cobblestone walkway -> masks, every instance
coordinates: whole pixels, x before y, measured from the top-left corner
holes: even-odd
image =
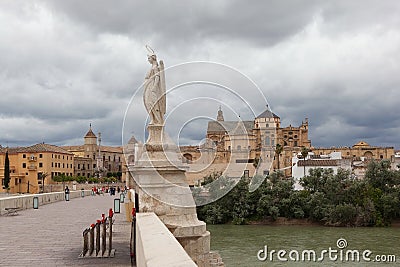
[[[19,211],[17,216],[0,216],[0,266],[114,266],[131,266],[129,253],[130,223],[126,222],[124,204],[121,204],[121,214],[115,214],[115,222],[113,226],[113,246],[116,250],[115,258],[89,258],[79,259],[78,257],[82,250],[83,242],[82,234],[83,230],[100,219],[102,213],[108,214],[109,208],[113,208],[113,200],[116,196],[112,196],[105,195],[71,199],[70,201],[63,201],[41,206],[36,210],[31,209],[27,210]]]

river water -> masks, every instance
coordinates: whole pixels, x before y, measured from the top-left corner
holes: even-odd
[[[211,250],[219,251],[226,267],[237,266],[348,266],[400,266],[400,228],[336,228],[317,226],[277,226],[255,225],[206,225],[211,234]],[[279,259],[277,254],[279,250],[283,250]],[[315,262],[313,255],[315,251]],[[276,251],[271,255],[272,250]],[[267,255],[263,252],[267,250]]]

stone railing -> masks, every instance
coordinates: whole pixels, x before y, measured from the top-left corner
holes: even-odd
[[[177,266],[186,267],[193,267],[197,266],[180,244],[168,229],[154,213],[137,213],[136,216],[136,260],[136,267],[157,267],[161,266],[166,267],[173,267]]]
[[[20,210],[33,208],[33,201],[34,197],[37,197],[39,206],[47,204],[65,200],[65,192],[54,192],[52,193],[34,194],[20,195],[0,198],[0,215],[6,214],[6,209],[13,208]],[[92,191],[90,190],[79,190],[75,191],[70,191],[70,199],[75,198],[81,197],[82,191],[85,196],[90,196]]]

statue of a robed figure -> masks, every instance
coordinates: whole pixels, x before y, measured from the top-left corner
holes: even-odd
[[[148,60],[151,65],[151,67],[147,74],[145,78],[143,99],[145,107],[149,115],[151,120],[149,125],[164,125],[164,116],[166,112],[166,86],[165,81],[164,66],[163,61],[157,62],[157,58],[153,50],[149,46],[145,46],[149,52],[148,55]]]
[[[128,165],[129,173],[133,179],[129,179],[129,186],[135,189],[138,195],[139,212],[154,212],[181,244],[186,251],[200,267],[207,266],[212,253],[210,251],[210,234],[206,229],[206,224],[197,218],[196,207],[191,191],[187,183],[185,173],[189,166],[182,163],[182,158],[179,149],[165,131],[166,97],[166,86],[163,61],[158,62],[154,50],[147,46],[148,58],[151,67],[146,76],[144,84],[143,101],[150,120],[147,126],[149,136],[133,165]]]

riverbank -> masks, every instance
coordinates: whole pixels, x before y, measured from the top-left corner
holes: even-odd
[[[262,220],[252,221],[250,221],[246,224],[251,225],[258,225],[279,226],[318,226],[337,227],[347,227],[349,226],[341,225],[327,225],[321,222],[318,222],[307,219],[293,219],[295,218],[290,219],[285,217],[278,217],[275,221],[271,218],[266,218]],[[400,219],[397,219],[392,221],[391,225],[388,227],[393,227],[400,228]],[[354,226],[357,227],[366,227],[364,226]]]

